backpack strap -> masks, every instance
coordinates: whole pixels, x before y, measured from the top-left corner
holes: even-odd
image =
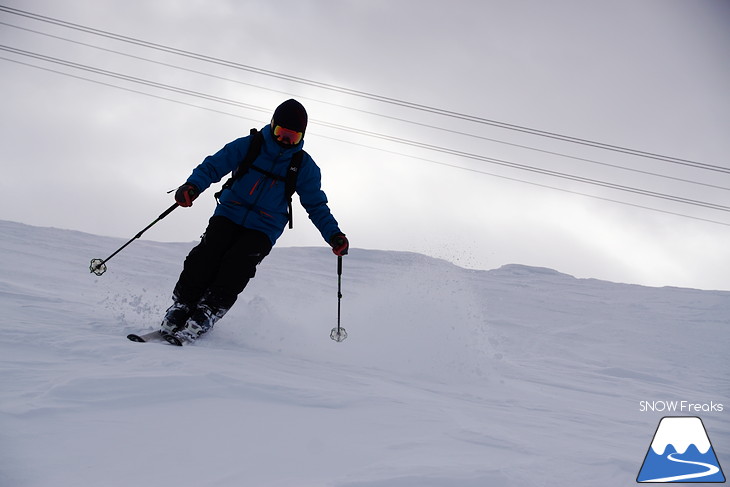
[[[285,192],[288,202],[289,228],[293,229],[293,218],[292,197],[296,190],[296,184],[299,170],[305,151],[301,150],[296,152],[293,156],[285,178]]]
[[[263,134],[255,128],[251,128],[250,134],[252,137],[250,145],[247,154],[237,168],[233,170],[231,176],[214,196],[217,202],[219,203],[219,198],[223,191],[230,188],[235,181],[247,173],[260,153],[263,142]]]
[[[251,169],[253,169],[275,180],[282,180],[282,178],[276,175],[252,165],[260,154],[263,143],[263,134],[255,128],[252,128],[250,132],[252,139],[247,153],[240,165],[233,171],[231,176],[214,196],[219,204],[219,198],[223,191],[231,188],[235,181],[244,175]],[[287,199],[288,207],[289,229],[293,228],[293,218],[292,197],[296,190],[296,186],[298,173],[305,151],[301,150],[293,154],[292,159],[284,179],[285,185],[285,194]]]

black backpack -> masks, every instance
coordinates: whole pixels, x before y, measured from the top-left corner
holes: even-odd
[[[259,156],[263,142],[263,134],[255,128],[252,128],[250,132],[252,139],[247,154],[237,168],[233,171],[231,176],[224,184],[221,189],[214,195],[217,201],[224,190],[229,189],[235,181],[244,175],[251,169],[255,170],[274,180],[285,182],[285,193],[288,203],[288,209],[289,229],[293,228],[292,196],[295,192],[298,173],[305,150],[298,150],[293,156],[285,177],[282,177],[253,165],[254,162]]]

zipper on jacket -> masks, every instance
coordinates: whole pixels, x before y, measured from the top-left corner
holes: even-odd
[[[242,224],[244,225],[250,214],[252,209],[256,209],[259,199],[261,198],[262,192],[258,192],[254,200],[250,206],[247,210],[242,220]],[[277,162],[281,157],[283,155],[284,149],[281,149],[276,157],[272,161],[269,172],[273,172],[274,167],[275,167]],[[262,179],[263,178],[259,178],[250,191],[249,195],[253,196],[255,191]],[[258,210],[260,213],[262,211]],[[276,180],[273,181],[276,182]]]

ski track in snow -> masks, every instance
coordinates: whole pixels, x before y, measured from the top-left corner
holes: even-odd
[[[683,460],[673,457],[678,453],[674,453],[667,456],[669,460],[674,462],[700,466],[708,469],[706,471],[690,474],[659,478],[650,480],[645,482],[663,483],[700,478],[710,476],[720,471],[720,469],[713,465],[701,462]]]
[[[168,244],[139,240],[108,262],[108,273],[97,277],[88,272],[89,259],[106,257],[125,240],[0,221],[0,302],[3,312],[0,348],[0,485],[11,487],[76,487],[80,485],[180,487],[191,486],[473,487],[632,486],[661,413],[640,413],[638,401],[671,399],[728,403],[730,292],[653,288],[574,278],[548,269],[511,265],[490,271],[468,270],[418,254],[355,249],[344,259],[342,321],[350,337],[338,345],[327,337],[336,320],[336,260],[327,248],[279,248],[266,259],[235,307],[210,334],[191,347],[130,343],[124,335],[152,329],[159,322],[184,258],[194,243]],[[730,451],[730,425],[725,412],[702,415],[719,456]]]

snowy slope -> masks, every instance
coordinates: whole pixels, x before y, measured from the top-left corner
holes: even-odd
[[[234,308],[206,338],[186,348],[128,342],[123,335],[154,327],[166,307],[183,259],[192,245],[137,241],[108,263],[109,271],[99,278],[88,272],[89,259],[106,257],[125,241],[0,221],[0,370],[0,485],[17,487],[116,486],[334,486],[339,487],[632,486],[663,412],[640,412],[640,401],[685,400],[695,403],[724,403],[726,410],[700,413],[721,464],[730,465],[729,293],[671,288],[652,288],[579,279],[547,269],[511,265],[490,271],[473,271],[414,253],[354,250],[344,259],[342,321],[351,336],[339,345],[327,337],[336,320],[336,260],[326,248],[275,248]]]

